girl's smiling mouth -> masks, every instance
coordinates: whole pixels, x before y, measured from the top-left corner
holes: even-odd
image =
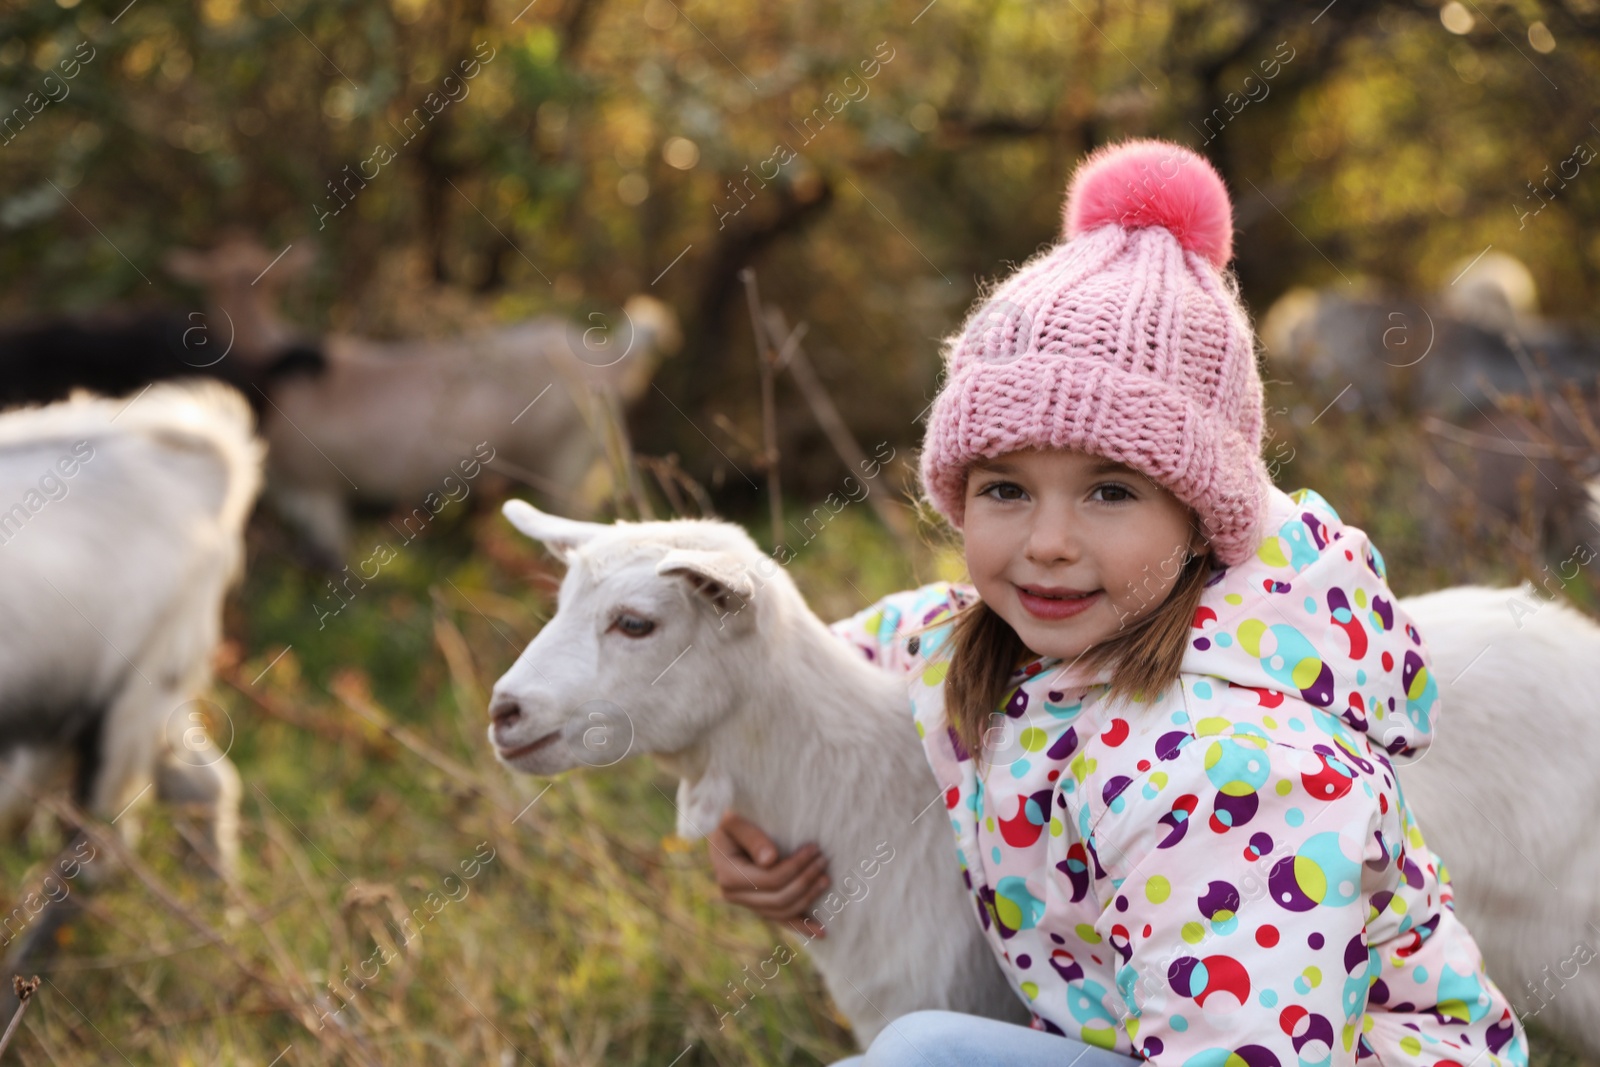
[[[1057,620],[1073,617],[1081,613],[1097,602],[1101,591],[1079,592],[1059,587],[1031,586],[1016,585],[1019,602],[1030,614],[1040,619]]]

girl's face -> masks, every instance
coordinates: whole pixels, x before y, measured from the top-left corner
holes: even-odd
[[[1038,655],[1074,660],[1089,648],[1114,637],[1165,602],[1188,556],[1206,551],[1206,543],[1188,507],[1161,486],[1120,463],[1076,451],[1032,449],[976,461],[968,472],[964,534],[967,568],[981,598],[1017,632],[1024,644]]]

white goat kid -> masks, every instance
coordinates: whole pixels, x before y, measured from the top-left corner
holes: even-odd
[[[916,736],[902,681],[869,664],[811,612],[787,575],[735,525],[709,520],[598,524],[556,518],[513,499],[504,511],[521,532],[539,540],[568,565],[557,612],[494,688],[490,738],[501,761],[524,774],[554,775],[580,765],[611,765],[630,753],[647,752],[679,776],[677,833],[690,840],[704,835],[730,806],[758,822],[784,850],[817,840],[848,899],[828,921],[830,935],[807,946],[830,993],[863,1047],[889,1020],[917,1008],[944,1008],[1026,1023],[1029,1013],[1006,983],[972,913],[940,811],[926,814],[940,793]],[[754,574],[768,574],[758,594]]]
[[[863,660],[811,613],[789,579],[737,526],[707,519],[601,525],[554,518],[516,500],[504,512],[520,531],[544,543],[568,565],[556,614],[494,688],[490,739],[503,763],[526,774],[553,775],[581,764],[610,765],[630,751],[647,751],[679,775],[679,834],[699,837],[730,806],[766,829],[784,853],[812,839],[835,864],[853,865],[887,836],[896,857],[831,924],[832,935],[809,946],[821,973],[864,1046],[888,1018],[916,1008],[945,1007],[1016,1020],[1027,1018],[981,940],[942,819],[917,817],[938,792],[916,737],[902,681]],[[1593,703],[1600,688],[1600,625],[1528,589],[1461,587],[1401,600],[1429,647],[1444,710],[1439,735],[1418,762],[1398,764],[1401,783],[1431,849],[1444,859],[1453,878],[1456,908],[1484,952],[1488,973],[1537,1021],[1600,1056],[1591,1021],[1599,1016],[1600,942],[1600,852],[1594,828],[1600,810],[1600,722]]]
[[[0,413],[0,676],[0,826],[14,831],[27,821],[39,796],[76,760],[77,800],[132,842],[137,838],[136,812],[125,811],[152,789],[166,800],[200,808],[213,857],[227,874],[237,862],[238,772],[205,732],[197,701],[210,681],[211,657],[220,639],[222,598],[242,565],[242,529],[260,486],[262,453],[245,400],[230,387],[205,382],[186,385],[158,384],[134,398],[108,399],[79,393],[66,402]]]

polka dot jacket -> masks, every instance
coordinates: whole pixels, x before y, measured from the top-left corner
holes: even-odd
[[[1091,673],[1044,657],[1013,673],[981,774],[943,719],[948,626],[911,634],[977,598],[972,586],[941,582],[890,596],[830,629],[885,669],[905,673],[918,732],[941,789],[962,872],[989,941],[1038,1028],[1171,1067],[1316,1067],[1367,1062],[1392,1067],[1527,1067],[1527,1039],[1507,999],[1486,974],[1477,944],[1455,916],[1447,871],[1410,814],[1391,757],[1414,755],[1427,745],[1441,709],[1424,642],[1388,588],[1381,555],[1315,492],[1274,490],[1264,538],[1251,560],[1212,574],[1195,616],[1179,680],[1156,698],[1133,701],[1108,698],[1109,669]]]

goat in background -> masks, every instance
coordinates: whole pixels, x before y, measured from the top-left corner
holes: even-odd
[[[227,878],[237,867],[240,781],[236,769],[206,731],[199,704],[211,678],[211,657],[220,640],[223,596],[242,568],[244,525],[259,490],[263,449],[253,435],[251,412],[238,392],[215,382],[154,385],[135,397],[113,399],[76,394],[66,402],[0,413],[0,682],[0,829],[18,832],[31,818],[37,798],[70,776],[77,801],[133,844],[138,838],[137,804],[152,790],[164,801],[197,807],[206,825],[209,856]],[[41,920],[30,931],[22,955],[51,924]],[[90,880],[95,882],[111,861],[93,863]]]
[[[298,346],[317,350],[326,361],[320,372],[283,378],[266,390],[270,400],[261,422],[269,446],[267,496],[306,539],[318,562],[336,569],[343,563],[350,541],[350,505],[357,501],[415,506],[469,455],[493,455],[488,465],[577,511],[587,512],[596,493],[585,487],[603,456],[608,429],[647,388],[661,359],[682,344],[675,317],[665,303],[641,294],[629,299],[612,329],[581,325],[553,315],[451,338],[384,341],[334,333],[308,343],[280,318],[268,292],[254,282],[268,267],[279,282],[310,261],[291,249],[275,267],[270,251],[236,237],[209,252],[177,251],[168,256],[168,271],[207,290],[211,321],[232,323],[235,351],[243,361],[269,359]]]

